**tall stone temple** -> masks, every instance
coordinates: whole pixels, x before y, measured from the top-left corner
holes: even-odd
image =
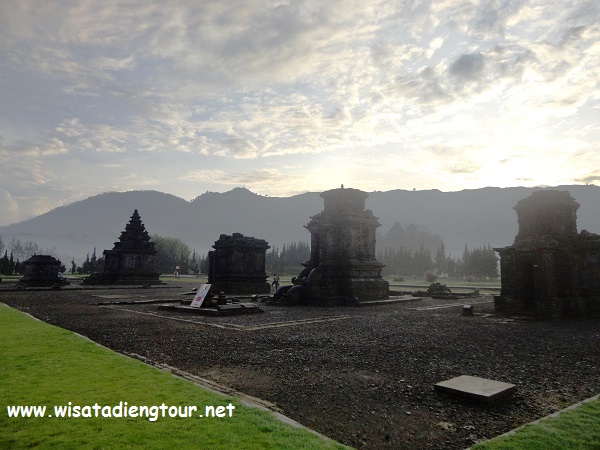
[[[514,208],[517,212],[519,229],[512,246],[494,249],[500,254],[501,276],[501,295],[496,301],[496,310],[510,313],[527,314],[545,318],[582,317],[600,317],[600,235],[585,231],[577,232],[577,219],[576,212],[580,205],[573,199],[568,191],[542,190],[534,193],[529,197],[519,201]]]
[[[135,209],[129,221],[112,250],[104,250],[103,254],[105,259],[103,272],[92,274],[81,283],[88,285],[134,285],[165,284],[159,280],[159,275],[152,266],[152,259],[156,252],[154,243],[150,241],[150,237],[143,224],[137,209]]]
[[[365,209],[365,201],[369,194],[357,189],[340,187],[319,194],[324,200],[324,210],[313,216],[306,227],[311,234],[311,259],[302,265],[306,267],[294,280],[294,285],[284,294],[290,303],[306,303],[327,305],[342,304],[357,304],[374,300],[389,299],[389,283],[383,279],[381,273],[384,266],[376,260],[376,228],[380,226],[377,218],[373,214],[371,210]]]

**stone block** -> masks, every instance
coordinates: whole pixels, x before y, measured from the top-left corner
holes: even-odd
[[[517,386],[513,384],[467,375],[461,375],[461,376],[437,383],[434,387],[436,391],[484,402],[493,402],[511,395],[516,391]]]

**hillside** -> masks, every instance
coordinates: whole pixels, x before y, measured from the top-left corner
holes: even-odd
[[[189,202],[175,196],[155,191],[109,192],[58,208],[32,219],[0,228],[0,235],[7,244],[13,238],[37,242],[42,247],[56,247],[60,258],[65,262],[74,257],[80,262],[95,246],[99,252],[112,247],[127,223],[133,210],[137,208],[149,233],[180,238],[199,253],[206,253],[222,233],[229,234],[237,232],[267,240],[273,247],[294,241],[309,241],[310,235],[303,226],[324,207],[318,193],[307,193],[285,198],[260,196],[240,187],[224,193],[207,192]],[[517,230],[517,218],[513,208],[517,201],[528,196],[535,189],[517,187],[513,188],[488,188],[455,192],[397,190],[370,193],[366,204],[379,219],[382,226],[379,230],[383,237],[396,222],[405,227],[410,224],[427,227],[432,234],[439,235],[444,242],[448,253],[461,254],[466,242],[471,247],[489,243],[493,246],[511,245]],[[578,214],[578,228],[600,233],[600,186],[561,186],[554,189],[568,190],[581,205]]]

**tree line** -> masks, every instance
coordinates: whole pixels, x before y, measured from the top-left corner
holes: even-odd
[[[26,241],[22,242],[18,239],[13,238],[10,243],[6,244],[0,235],[0,254],[5,254],[0,259],[0,274],[8,275],[15,274],[23,274],[25,269],[24,262],[32,256],[36,254],[45,254],[55,256],[56,254],[56,248],[41,248],[36,242],[30,241]]]
[[[443,241],[433,257],[430,251],[421,245],[418,250],[411,250],[404,247],[397,249],[387,248],[378,252],[377,257],[378,261],[386,265],[382,272],[386,275],[393,275],[419,277],[429,273],[454,278],[479,279],[495,279],[499,277],[498,268],[498,258],[490,244],[477,247],[471,250],[466,246],[461,257],[453,257],[446,254]]]
[[[152,268],[160,273],[172,273],[176,270],[180,273],[199,273],[208,271],[208,262],[206,257],[199,257],[195,250],[191,250],[181,239],[154,234],[150,236],[157,252],[152,261]],[[88,274],[104,271],[105,256],[97,256],[95,247],[92,252],[87,254],[86,258],[81,266],[77,266],[73,258],[71,262],[70,273],[75,274]]]
[[[288,244],[284,244],[281,250],[277,246],[267,251],[265,264],[267,272],[281,274],[298,274],[304,267],[300,264],[309,260],[311,255],[310,245],[306,242],[299,241]]]
[[[466,243],[463,253],[460,257],[453,257],[447,254],[442,240],[434,255],[423,243],[415,250],[401,245],[397,248],[387,247],[377,252],[377,260],[385,265],[382,274],[415,277],[420,277],[428,273],[454,278],[479,279],[498,279],[498,258],[489,244],[469,249]],[[196,274],[208,272],[208,255],[204,256],[199,255],[180,239],[153,234],[150,239],[155,245],[157,253],[153,259],[153,268],[160,273],[172,273],[177,270],[181,273],[192,273]],[[299,273],[302,269],[301,263],[309,260],[311,255],[310,245],[306,242],[301,241],[285,244],[281,248],[275,247],[266,252],[266,271],[270,273],[287,274]],[[7,246],[0,236],[0,254],[5,253],[0,259],[0,274],[22,274],[24,270],[23,261],[35,254],[56,254],[56,249],[43,249],[37,243],[28,241],[22,242],[14,238]],[[98,256],[95,247],[79,267],[73,257],[68,271],[72,274],[87,274],[104,271],[104,256]],[[67,269],[63,264],[60,270],[66,273]],[[427,233],[419,230],[423,234]]]

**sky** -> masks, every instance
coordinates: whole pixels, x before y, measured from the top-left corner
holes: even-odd
[[[190,200],[207,191],[220,192],[243,186],[261,195],[284,196],[345,186],[367,191],[405,189],[454,191],[490,187],[600,183],[600,87],[600,3],[595,0],[444,0],[437,1],[324,0],[81,1],[1,0],[0,5],[0,226],[27,219],[57,207],[107,191],[158,190]]]

